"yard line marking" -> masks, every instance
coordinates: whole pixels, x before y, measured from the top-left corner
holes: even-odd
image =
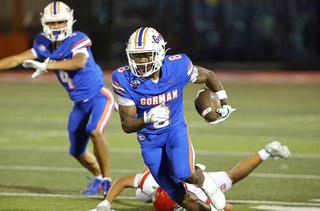
[[[65,194],[56,194],[36,193],[16,193],[4,192],[0,192],[0,196],[9,196],[30,197],[56,197],[63,198],[61,197],[70,198],[96,198],[101,199],[101,196],[97,195],[90,195],[92,196],[85,195]],[[254,204],[263,204],[280,205],[301,206],[312,206],[319,207],[320,203],[299,202],[291,202],[273,201],[269,201],[249,200],[227,200],[228,202],[233,203]],[[116,198],[123,199],[132,200],[136,200],[136,196],[119,196]]]
[[[259,205],[261,206],[251,207],[252,208],[258,209],[260,210],[277,211],[320,211],[320,208],[314,207],[297,207],[285,206],[281,206]]]
[[[283,178],[290,179],[309,179],[320,180],[320,176],[316,175],[301,175],[285,174],[279,174],[263,173],[252,173],[247,176],[251,177],[249,176],[260,177],[276,178],[280,178],[285,179]]]
[[[1,146],[0,151],[3,150],[11,150],[15,151],[19,150],[32,151],[46,151],[53,152],[57,151],[58,152],[66,152],[69,150],[68,146],[62,147],[55,146],[49,147],[43,147],[25,146],[21,147],[13,146]],[[199,155],[204,156],[208,155],[215,156],[220,156],[225,157],[234,156],[236,157],[241,156],[246,157],[251,156],[251,155],[256,152],[249,152],[227,151],[214,151],[200,150],[196,150],[196,154]],[[120,148],[113,148],[109,151],[114,153],[135,154],[141,154],[141,153],[140,149]],[[292,154],[292,159],[298,158],[305,159],[320,159],[320,154],[314,154],[294,153],[296,154]]]
[[[46,171],[67,172],[87,172],[87,170],[83,168],[67,167],[59,167],[39,166],[10,166],[0,165],[0,170],[4,170],[25,171]],[[286,174],[282,174],[262,173],[252,173],[248,176],[250,177],[269,178],[291,179],[305,179],[320,180],[320,176],[318,175],[306,175]],[[140,170],[138,169],[113,169],[113,172],[118,173],[128,174],[140,172]]]
[[[319,207],[320,205],[320,203],[301,202],[292,202],[274,201],[269,201],[251,200],[228,200],[227,198],[227,202],[234,203],[252,204],[257,204],[280,205],[298,206],[312,206]]]
[[[0,165],[0,170],[5,170],[24,171],[49,171],[62,172],[87,172],[87,170],[83,168],[65,167],[57,167],[39,166],[8,166]],[[124,173],[122,174],[135,173],[140,172],[140,170],[136,169],[113,169],[112,171],[116,173]]]

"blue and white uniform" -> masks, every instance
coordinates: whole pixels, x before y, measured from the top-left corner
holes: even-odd
[[[62,85],[68,93],[70,98],[74,103],[74,107],[70,113],[68,127],[70,142],[70,154],[77,156],[81,155],[85,152],[91,132],[96,129],[103,131],[112,114],[115,102],[112,92],[104,86],[104,76],[100,67],[96,64],[90,49],[92,43],[89,37],[85,34],[76,30],[70,36],[63,40],[57,49],[52,49],[52,42],[41,33],[35,38],[32,51],[39,60],[43,61],[50,57],[50,62],[66,60],[70,59],[78,53],[82,53],[86,55],[88,59],[85,67],[81,69],[72,71],[54,70],[54,72]]]
[[[129,65],[119,68],[113,72],[112,79],[114,90],[116,94],[132,102],[137,108],[137,118],[142,117],[144,112],[148,111],[159,104],[164,103],[170,109],[170,117],[167,121],[151,123],[147,124],[142,130],[137,132],[137,138],[140,144],[145,164],[147,165],[156,181],[169,195],[174,200],[180,200],[184,191],[183,186],[181,182],[190,176],[194,170],[194,150],[190,139],[189,132],[186,121],[184,117],[183,92],[185,87],[188,83],[196,80],[198,72],[196,67],[194,67],[190,59],[184,54],[178,54],[176,55],[167,55],[161,68],[161,76],[157,83],[147,78],[143,79],[134,75],[130,70]]]

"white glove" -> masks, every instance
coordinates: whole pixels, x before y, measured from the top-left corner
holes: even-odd
[[[111,211],[111,205],[108,200],[103,200],[103,201],[99,203],[95,210],[98,211]]]
[[[162,103],[162,104],[159,105],[151,109],[148,113],[145,110],[144,115],[144,121],[145,123],[156,122],[160,122],[165,121],[169,119],[169,108]]]
[[[42,63],[34,60],[25,60],[22,65],[24,66],[22,67],[29,68],[33,68],[37,70],[32,74],[31,78],[34,78],[44,73],[47,73],[46,67],[50,59],[51,58],[48,58],[43,62]]]
[[[222,122],[228,118],[232,112],[233,112],[237,109],[231,107],[230,105],[223,105],[222,107],[217,109],[216,112],[220,114],[220,117],[216,120],[208,123],[211,125],[217,124]]]

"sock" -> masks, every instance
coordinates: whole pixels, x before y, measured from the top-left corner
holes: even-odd
[[[103,177],[102,180],[102,182],[108,180],[106,181],[112,182],[112,179],[109,177]]]
[[[96,176],[95,179],[102,180],[102,175],[98,175],[100,176]]]
[[[264,149],[263,149],[258,152],[258,153],[261,159],[264,161],[270,157],[270,154]]]

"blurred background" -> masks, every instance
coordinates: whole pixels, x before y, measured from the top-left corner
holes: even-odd
[[[320,70],[320,1],[315,0],[170,0],[72,0],[63,1],[74,9],[74,16],[77,21],[74,26],[74,30],[80,30],[89,35],[93,42],[92,50],[97,62],[105,69],[112,69],[126,63],[125,43],[136,28],[143,26],[150,26],[156,28],[163,36],[168,43],[167,47],[171,48],[169,54],[184,52],[192,59],[194,63],[204,65],[209,68],[235,70],[295,70],[299,71],[308,70]],[[51,0],[1,0],[0,13],[0,58],[31,48],[34,37],[42,30],[40,22],[40,13]]]

